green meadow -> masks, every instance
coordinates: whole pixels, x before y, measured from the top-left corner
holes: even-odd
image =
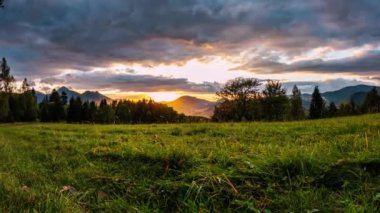
[[[58,124],[0,124],[0,212],[222,212],[380,212],[380,115],[366,115],[362,116],[309,121],[269,123],[214,123],[135,125],[92,125]]]

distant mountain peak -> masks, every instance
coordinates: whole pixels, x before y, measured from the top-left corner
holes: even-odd
[[[215,102],[208,101],[206,100],[191,96],[182,96],[171,102],[163,102],[177,111],[181,113],[183,113],[187,115],[196,116],[211,117],[213,113],[215,105]]]
[[[112,101],[112,99],[104,95],[97,91],[85,91],[85,92],[81,94],[73,90],[68,88],[68,87],[63,86],[55,90],[60,94],[63,92],[65,92],[68,98],[69,99],[79,97],[83,100],[81,101],[94,101],[98,103],[99,102],[104,99],[108,101]],[[43,93],[37,91],[36,94],[38,103],[42,102],[44,98],[46,95]]]

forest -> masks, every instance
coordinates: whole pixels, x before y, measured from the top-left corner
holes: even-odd
[[[83,101],[78,97],[72,97],[69,101],[66,92],[59,93],[55,89],[38,104],[35,95],[35,90],[31,87],[25,77],[20,88],[15,87],[15,79],[11,73],[7,61],[4,57],[1,62],[0,85],[0,122],[31,122],[35,121],[46,122],[93,123],[117,123],[121,124],[136,123],[167,123],[190,122],[204,122],[210,119],[193,116],[187,116],[178,112],[164,104],[145,99],[137,101],[124,100],[114,101],[108,104],[106,99],[99,103]],[[211,121],[217,122],[240,121],[280,121],[314,119],[379,112],[380,106],[380,98],[375,87],[368,93],[362,106],[357,106],[354,101],[336,106],[334,102],[328,103],[324,100],[317,85],[313,93],[309,109],[305,110],[302,104],[301,92],[295,84],[291,96],[287,95],[286,90],[280,81],[268,80],[264,86],[258,79],[250,78],[237,78],[227,82],[223,88],[216,93],[219,99],[215,108]]]

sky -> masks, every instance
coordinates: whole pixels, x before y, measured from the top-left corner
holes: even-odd
[[[32,86],[43,93],[64,85],[78,91],[95,90],[114,98],[124,98],[137,99],[143,97],[151,97],[157,101],[169,101],[183,95],[190,95],[211,100],[215,98],[214,94],[229,80],[238,77],[256,78],[264,81],[268,79],[281,80],[288,89],[297,83],[304,93],[310,93],[316,84],[323,91],[337,90],[346,86],[361,84],[379,85],[380,73],[380,2],[375,0],[231,0],[28,0],[5,0],[5,8],[0,11],[0,56],[7,58],[13,74],[20,81],[26,76]]]

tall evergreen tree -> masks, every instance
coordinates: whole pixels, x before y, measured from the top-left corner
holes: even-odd
[[[30,88],[29,84],[26,77],[25,79],[24,77],[23,83],[22,81],[21,92],[24,93],[30,90]]]
[[[65,119],[65,113],[64,106],[61,100],[61,98],[58,92],[54,89],[51,95],[50,96],[50,101],[52,104],[51,109],[49,110],[51,114],[52,121],[58,122]]]
[[[89,113],[89,118],[91,119],[88,121],[93,123],[96,122],[97,110],[98,110],[95,102],[93,101],[90,102]]]
[[[379,112],[380,110],[380,99],[378,95],[377,88],[375,87],[373,87],[368,94],[367,94],[364,102],[363,107],[362,106],[364,112],[373,113]]]
[[[290,99],[290,103],[291,107],[290,108],[291,118],[295,120],[303,119],[305,115],[304,109],[302,103],[301,91],[300,90],[295,84],[292,91],[292,95]]]
[[[113,106],[108,105],[107,101],[105,99],[100,102],[100,103],[97,115],[97,119],[99,123],[114,123],[115,121],[115,112],[112,107]]]
[[[324,110],[325,106],[325,102],[322,97],[320,92],[318,86],[316,86],[313,93],[309,110],[309,117],[312,119],[318,119],[323,117]]]
[[[63,105],[67,105],[68,101],[68,97],[66,92],[64,91],[62,91],[61,96],[61,101]]]
[[[0,68],[1,68],[0,79],[1,87],[0,87],[4,92],[8,93],[12,93],[13,89],[13,85],[12,85],[15,81],[14,77],[10,74],[10,67],[9,67],[6,59],[4,58],[3,57],[2,62]]]
[[[3,122],[7,121],[10,108],[9,110],[9,108],[8,95],[3,93],[0,93],[0,121]]]
[[[328,115],[329,117],[333,117],[337,116],[338,112],[338,109],[335,103],[334,102],[330,102],[328,109]]]

